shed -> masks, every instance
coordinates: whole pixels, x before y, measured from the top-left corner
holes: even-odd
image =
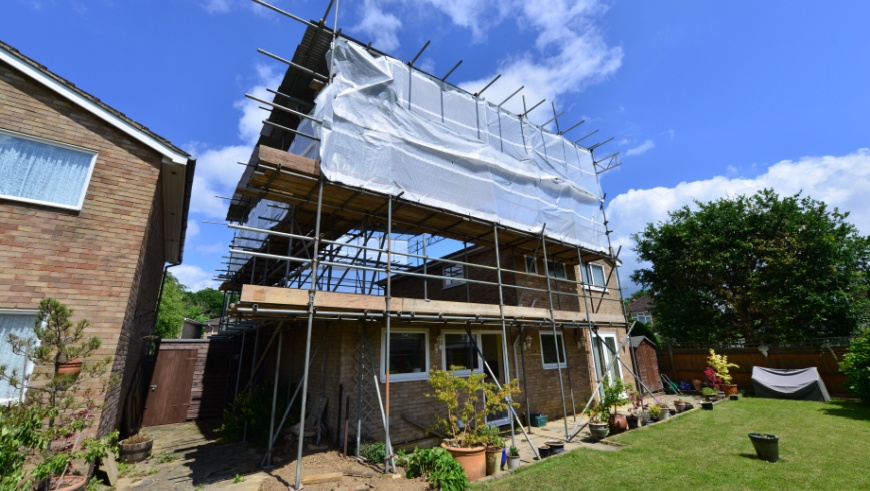
[[[637,369],[636,375],[645,386],[653,391],[661,390],[663,387],[658,367],[658,363],[655,344],[645,336],[632,336],[630,340],[632,361]]]

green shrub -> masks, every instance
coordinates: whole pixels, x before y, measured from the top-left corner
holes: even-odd
[[[846,385],[848,390],[854,395],[860,398],[865,402],[870,404],[870,328],[865,328],[860,337],[852,341],[849,351],[844,357],[840,365],[840,369],[846,377]]]
[[[443,491],[463,491],[469,488],[470,484],[459,463],[444,449],[440,447],[436,447],[428,449],[417,449],[407,457],[406,475],[410,478],[422,476],[427,479],[435,489],[439,489]]]
[[[272,387],[265,387],[270,383],[252,388],[251,392],[245,391],[239,392],[235,401],[223,411],[223,421],[217,432],[221,434],[221,440],[229,443],[242,441],[244,434],[245,423],[247,422],[247,435],[250,441],[261,446],[266,445],[268,437],[272,406]],[[299,422],[301,397],[297,397],[285,423],[283,430],[287,429]],[[279,387],[277,399],[279,415],[283,413],[288,394],[287,390]],[[295,387],[290,387],[291,394]],[[312,425],[308,421],[306,425]]]
[[[386,450],[384,442],[367,442],[360,444],[359,455],[364,458],[373,463],[381,463],[385,462],[386,456]]]

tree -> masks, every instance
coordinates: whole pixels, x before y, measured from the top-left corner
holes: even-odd
[[[186,287],[180,283],[171,273],[167,271],[162,291],[155,330],[155,334],[161,338],[166,339],[175,339],[179,337],[184,319],[190,317],[190,314],[196,315],[196,311],[192,312],[190,306],[185,300],[185,295]]]
[[[223,307],[224,295],[221,291],[213,288],[207,288],[194,292],[185,292],[186,302],[191,306],[197,308],[205,320],[211,319],[221,316]]]
[[[763,190],[750,197],[725,198],[708,203],[696,202],[697,210],[684,207],[670,213],[668,222],[647,225],[642,232],[633,236],[639,259],[650,263],[651,267],[639,269],[630,278],[651,291],[656,307],[657,331],[666,338],[709,342],[737,340],[779,342],[831,336],[850,336],[866,323],[868,316],[867,268],[870,257],[870,241],[858,234],[856,228],[845,220],[849,214],[827,209],[825,204],[799,194],[781,199],[773,190]]]
[[[853,340],[848,352],[844,357],[840,365],[841,370],[846,377],[846,388],[854,395],[861,398],[864,402],[870,404],[870,328],[865,328],[858,338]]]

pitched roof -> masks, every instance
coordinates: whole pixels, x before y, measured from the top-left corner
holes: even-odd
[[[627,311],[631,313],[651,311],[654,309],[654,305],[652,299],[649,295],[645,295],[637,299],[632,300],[627,307]]]

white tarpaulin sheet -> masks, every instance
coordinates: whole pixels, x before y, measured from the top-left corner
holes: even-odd
[[[289,151],[320,160],[322,172],[328,180],[392,195],[404,193],[401,198],[539,234],[546,223],[546,236],[589,249],[606,252],[606,236],[600,209],[601,193],[590,152],[544,129],[426,75],[392,58],[372,56],[364,48],[339,39],[335,51],[335,78],[318,96],[313,114],[323,125],[304,120],[298,130],[319,136],[320,143],[298,136]]]

